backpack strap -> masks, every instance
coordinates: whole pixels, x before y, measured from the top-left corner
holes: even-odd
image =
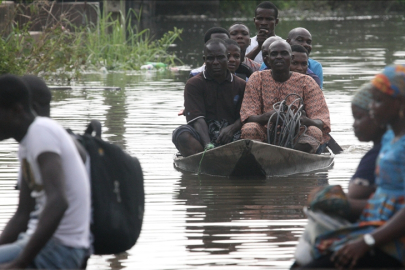
[[[101,127],[102,129],[101,123],[97,120],[91,120],[91,121],[88,125],[84,133],[85,134],[92,136],[92,133],[95,132],[95,136],[93,136],[101,139],[101,134],[102,132]]]

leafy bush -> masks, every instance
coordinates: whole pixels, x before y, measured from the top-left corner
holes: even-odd
[[[85,49],[88,53],[86,60],[86,66],[94,69],[98,69],[104,67],[108,70],[137,70],[142,65],[148,62],[164,62],[169,64],[173,64],[177,61],[181,61],[176,56],[168,53],[167,49],[176,39],[180,38],[182,30],[176,28],[172,31],[165,33],[161,39],[153,41],[150,36],[150,29],[139,30],[138,27],[132,27],[130,21],[126,22],[126,27],[120,22],[124,20],[121,13],[121,19],[112,19],[111,13],[100,19],[99,26],[90,25],[89,27],[75,32],[80,33],[80,38]],[[130,10],[137,19],[139,24],[140,18],[138,14]]]
[[[51,15],[51,11],[55,2],[35,1],[28,5],[16,4],[13,20],[7,23],[11,29],[5,28],[1,31],[0,46],[0,74],[8,73],[19,74],[41,74],[41,76],[51,76],[68,80],[78,77],[84,71],[97,71],[104,67],[108,70],[137,70],[147,62],[163,62],[167,64],[173,64],[180,61],[176,56],[168,53],[167,49],[176,39],[180,38],[182,30],[175,28],[165,34],[158,40],[152,40],[149,29],[140,30],[136,27],[131,27],[131,22],[121,23],[125,21],[122,14],[119,19],[112,19],[112,14],[108,14],[104,17],[100,16],[97,25],[89,25],[85,27],[74,27],[69,21],[66,13],[57,18]],[[30,30],[40,12],[45,13],[50,18],[37,38],[31,37]],[[31,16],[24,15],[30,20],[21,27],[14,19],[17,13],[23,13],[26,9],[30,9]],[[140,16],[131,10],[135,15],[139,23]]]

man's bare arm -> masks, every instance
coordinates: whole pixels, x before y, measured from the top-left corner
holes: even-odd
[[[19,202],[17,210],[13,216],[9,221],[3,231],[0,237],[0,245],[11,243],[16,241],[20,233],[26,231],[28,222],[29,220],[30,214],[34,209],[35,205],[35,201],[30,195],[30,191],[27,184],[25,179],[22,179],[20,187]]]
[[[258,43],[259,44],[255,47],[248,53],[244,56],[249,58],[252,60],[254,60],[257,55],[261,52],[262,46],[262,45],[264,42],[268,37],[268,30],[262,29],[260,29],[257,34],[256,39]]]
[[[257,45],[259,46],[254,47],[250,52],[245,55],[245,57],[250,58],[248,59],[254,60],[256,56],[260,53],[261,49],[261,46]]]
[[[68,206],[68,202],[66,198],[65,189],[65,182],[61,159],[58,154],[50,152],[46,152],[39,155],[37,159],[40,169],[45,193],[47,197],[46,203],[38,221],[37,227],[27,244],[17,259],[11,264],[15,268],[26,268],[53,235],[57,228]]]
[[[273,110],[270,111],[265,113],[261,115],[254,115],[250,116],[246,119],[246,123],[251,122],[255,122],[261,125],[267,125],[269,118],[276,112]],[[274,116],[274,122],[276,120]]]
[[[203,143],[203,147],[204,146],[211,142],[210,141],[208,129],[208,127],[206,123],[204,118],[199,118],[193,122],[193,126],[194,128],[199,134]]]
[[[322,120],[316,119],[311,119],[306,116],[302,116],[300,120],[302,125],[304,125],[308,127],[310,126],[314,126],[318,128],[322,131],[323,129],[324,124]]]

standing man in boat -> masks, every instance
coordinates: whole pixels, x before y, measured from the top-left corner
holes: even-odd
[[[251,59],[260,64],[264,63],[263,62],[262,54],[261,50],[263,44],[266,39],[272,36],[276,36],[275,32],[275,28],[279,22],[278,15],[278,10],[276,6],[272,3],[267,1],[261,3],[256,7],[254,21],[257,32],[257,35],[251,39],[251,43],[246,50],[246,57]]]
[[[312,49],[312,35],[307,29],[300,27],[292,29],[289,33],[286,41],[292,46],[295,45],[300,45],[304,47],[308,52],[308,57],[309,57],[310,54]],[[322,65],[317,61],[311,58],[308,58],[308,67],[309,69],[319,77],[320,81],[320,87],[322,90],[323,86],[323,72]]]
[[[278,40],[271,44],[269,50],[269,62],[272,69],[254,73],[247,84],[246,90],[241,109],[241,120],[244,125],[241,130],[241,138],[267,142],[267,137],[266,126],[270,118],[275,112],[273,108],[274,104],[283,100],[290,94],[298,94],[303,100],[304,110],[300,120],[301,126],[307,127],[305,134],[299,138],[295,145],[295,149],[311,153],[315,153],[320,145],[330,140],[328,134],[331,130],[330,123],[329,111],[322,91],[313,79],[306,75],[290,71],[290,67],[292,51],[290,46],[286,41]],[[290,103],[298,97],[291,96],[287,99]]]
[[[243,97],[246,82],[230,73],[228,69],[228,54],[225,42],[223,40],[214,38],[206,42],[204,49],[204,59],[206,66],[204,71],[187,81],[184,92],[184,103],[185,107],[184,114],[187,121],[187,125],[183,125],[174,130],[172,137],[172,141],[183,156],[187,156],[201,152],[205,149],[210,149],[217,145],[225,144],[233,141],[239,139],[238,133],[242,125],[240,119],[240,109]]]

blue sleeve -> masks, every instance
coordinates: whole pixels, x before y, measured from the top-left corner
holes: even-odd
[[[323,72],[322,65],[318,62],[310,58],[309,57],[308,64],[308,68],[309,68],[318,76],[320,81],[320,86],[322,90],[323,88]]]

